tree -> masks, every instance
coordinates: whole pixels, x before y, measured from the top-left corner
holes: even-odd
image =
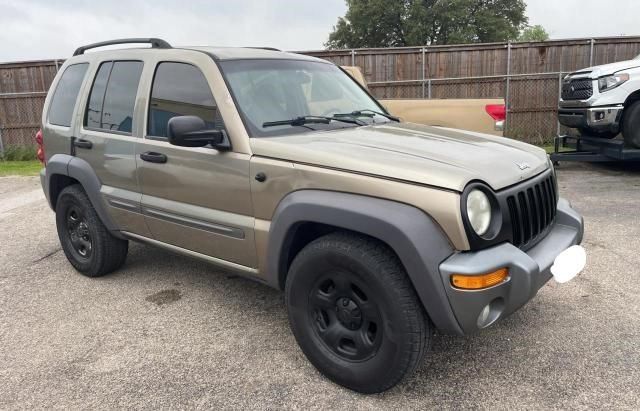
[[[520,34],[517,41],[526,42],[545,41],[549,40],[549,35],[543,26],[539,25],[529,26],[525,28]]]
[[[325,46],[331,48],[388,47],[506,41],[516,39],[528,21],[525,12],[526,6],[523,0],[346,0],[348,8],[346,15],[339,18]]]

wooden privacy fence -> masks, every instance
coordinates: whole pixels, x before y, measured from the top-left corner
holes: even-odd
[[[608,38],[557,40],[542,42],[510,43],[370,49],[308,51],[302,53],[326,59],[341,65],[359,66],[363,73],[373,94],[378,98],[505,98],[508,107],[506,136],[533,143],[549,142],[560,130],[556,113],[562,79],[568,73],[591,66],[632,59],[640,53],[640,37],[616,37]]]
[[[306,51],[301,53],[326,59],[341,65],[359,66],[365,76],[374,95],[379,98],[505,98],[508,104],[507,136],[534,143],[549,142],[560,130],[557,120],[556,110],[562,78],[568,73],[590,66],[631,59],[640,54],[640,37],[615,37],[608,38],[561,40],[525,43],[505,43],[372,49]],[[0,147],[12,144],[33,144],[33,137],[40,123],[42,106],[46,93],[62,61],[50,61],[0,64]]]
[[[0,64],[0,150],[9,145],[35,145],[34,137],[40,126],[43,105],[48,89],[54,78],[61,63],[57,61],[33,61],[27,62]]]

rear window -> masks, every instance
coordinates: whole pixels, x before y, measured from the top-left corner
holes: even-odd
[[[85,115],[84,126],[89,128],[126,133],[132,133],[133,118],[136,96],[143,66],[143,62],[131,61],[103,62],[97,72],[91,91]]]
[[[81,63],[68,66],[63,73],[61,78],[53,95],[52,101],[50,105],[48,116],[48,120],[50,124],[68,127],[71,125],[72,117],[78,95],[88,67],[88,63]]]

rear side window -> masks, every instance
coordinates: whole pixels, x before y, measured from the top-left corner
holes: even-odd
[[[203,119],[209,128],[223,129],[223,124],[208,83],[202,72],[197,67],[185,63],[165,62],[158,65],[154,78],[151,95],[148,120],[148,135],[154,137],[168,137],[167,130],[167,123],[173,116],[194,115]]]
[[[72,116],[80,89],[82,84],[88,67],[87,63],[69,65],[63,73],[61,78],[53,95],[52,101],[50,105],[48,116],[48,120],[50,124],[68,127],[71,126]]]
[[[133,115],[138,87],[143,66],[143,62],[129,61],[103,62],[99,68],[92,87],[85,115],[84,126],[89,128],[128,133],[132,133]]]

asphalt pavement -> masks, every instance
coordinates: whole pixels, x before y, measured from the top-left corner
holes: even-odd
[[[60,249],[53,214],[44,201],[37,178],[0,177],[0,409],[33,408],[153,408],[366,409],[465,409],[640,409],[640,166],[562,164],[558,170],[561,192],[586,217],[585,247],[589,255],[586,271],[565,286],[550,281],[529,304],[511,316],[477,335],[466,337],[437,335],[424,363],[413,376],[387,393],[366,396],[352,392],[328,381],[311,366],[298,347],[288,327],[282,293],[221,271],[215,267],[145,245],[132,244],[125,267],[104,278],[90,279],[75,272]]]

